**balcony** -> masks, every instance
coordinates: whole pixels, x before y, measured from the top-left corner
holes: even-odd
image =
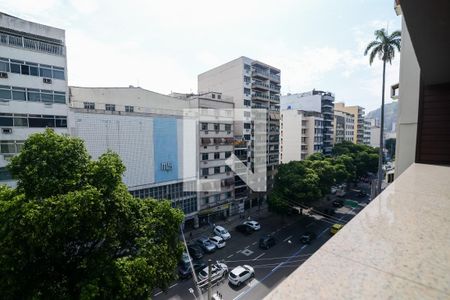
[[[268,90],[269,88],[269,84],[264,83],[260,81],[253,81],[252,83],[252,87],[253,89]]]
[[[270,98],[270,100],[275,102],[279,103],[280,99],[280,97],[278,96],[271,95]]]
[[[265,101],[269,99],[269,96],[265,94],[261,93],[253,93],[252,96],[252,100],[261,100]]]
[[[36,51],[54,55],[65,56],[65,47],[61,44],[53,43],[42,41],[36,39],[4,33],[0,33],[0,44],[1,44],[13,47],[18,47]]]
[[[413,164],[378,196],[373,200],[341,230],[269,294],[265,299],[300,299],[329,299],[448,299],[450,295],[450,265],[449,252],[450,220],[448,216],[450,212],[450,186],[447,181],[450,176],[450,167],[421,164]]]
[[[270,74],[270,80],[274,81],[278,83],[280,82],[280,75],[276,74]]]
[[[274,91],[279,92],[281,87],[278,85],[270,84],[270,89]]]

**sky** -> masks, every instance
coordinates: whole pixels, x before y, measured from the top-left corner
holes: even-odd
[[[204,0],[38,0],[0,0],[0,11],[28,20],[64,29],[66,34],[69,86],[126,86],[133,85],[164,94],[172,92],[197,92],[197,75],[240,56],[246,56],[266,63],[281,69],[281,94],[302,92],[318,89],[335,93],[337,101],[365,107],[368,112],[380,106],[381,97],[382,63],[377,60],[370,67],[368,57],[363,54],[366,45],[374,38],[374,31],[384,27],[391,31],[401,29],[401,18],[395,15],[393,0],[231,0],[224,1]],[[386,99],[389,99],[389,87],[399,80],[399,55],[392,64],[387,66],[386,83]]]

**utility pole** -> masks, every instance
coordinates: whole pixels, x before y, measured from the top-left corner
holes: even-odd
[[[208,299],[206,300],[211,300],[211,259],[208,259]]]

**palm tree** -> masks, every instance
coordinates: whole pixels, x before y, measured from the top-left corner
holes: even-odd
[[[383,140],[384,134],[384,113],[385,91],[385,76],[386,62],[392,63],[395,55],[396,49],[400,52],[401,32],[399,31],[394,31],[390,36],[385,29],[375,30],[375,40],[369,43],[366,48],[364,54],[367,55],[370,50],[369,60],[371,66],[376,55],[383,61],[382,93],[380,136],[379,158],[378,167],[378,183],[376,192],[378,195],[381,191],[381,185],[383,177],[383,172],[382,168],[383,160],[383,152],[384,144]]]

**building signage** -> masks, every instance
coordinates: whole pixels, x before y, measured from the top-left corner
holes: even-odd
[[[163,171],[170,172],[172,170],[173,166],[172,167],[172,162],[161,162],[160,165],[160,169]]]

